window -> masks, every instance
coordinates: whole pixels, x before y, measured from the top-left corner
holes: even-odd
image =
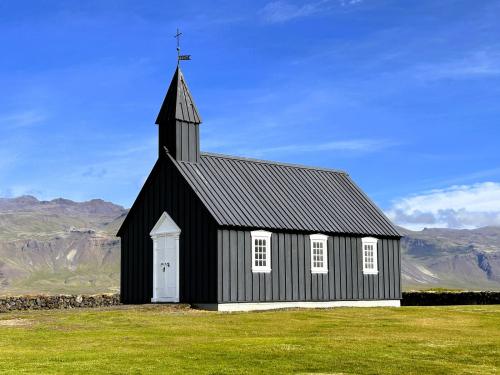
[[[362,246],[363,268],[363,274],[378,274],[377,253],[377,239],[372,237],[362,238]]]
[[[271,233],[266,231],[259,230],[251,232],[252,244],[252,272],[271,272]]]
[[[327,252],[327,236],[320,234],[310,235],[311,247],[311,273],[328,273]]]

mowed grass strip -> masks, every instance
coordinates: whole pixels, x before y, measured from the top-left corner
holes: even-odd
[[[0,373],[74,374],[87,373],[97,374],[186,373],[293,373],[420,374],[424,373],[447,374],[498,374],[500,370],[500,306],[411,307],[393,308],[342,308],[326,310],[291,310],[247,313],[219,313],[171,307],[163,305],[78,310],[27,312],[0,314]]]

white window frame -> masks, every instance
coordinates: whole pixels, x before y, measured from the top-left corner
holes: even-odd
[[[272,233],[267,231],[261,230],[251,231],[252,255],[252,272],[257,273],[271,273],[271,237]],[[256,258],[256,247],[255,240],[265,240],[265,266],[259,266],[255,265]]]
[[[310,245],[311,273],[315,274],[318,273],[323,274],[328,272],[328,249],[327,244],[328,236],[321,234],[314,234],[310,236]],[[314,243],[319,243],[322,245],[323,253],[323,265],[320,267],[314,267]]]
[[[377,238],[369,237],[364,237],[366,238],[362,238],[362,254],[363,273],[366,274],[378,274],[378,263],[377,248],[378,240]],[[365,252],[367,252],[368,251],[373,251],[373,257],[372,255],[373,261],[373,268],[367,268],[367,266],[365,256]],[[373,246],[373,250],[368,250],[364,247],[368,245],[372,245]]]

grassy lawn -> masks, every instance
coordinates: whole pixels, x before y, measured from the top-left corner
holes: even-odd
[[[158,306],[141,306],[104,309],[31,312],[0,314],[0,373],[93,373],[163,373],[326,373],[459,374],[500,374],[500,306],[416,307],[363,309],[343,308],[328,310],[289,310],[283,311],[228,314]]]

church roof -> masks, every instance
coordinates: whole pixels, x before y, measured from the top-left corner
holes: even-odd
[[[317,168],[208,153],[202,153],[199,164],[175,160],[168,152],[167,156],[176,166],[219,225],[241,227],[268,229],[295,230],[315,232],[400,237],[399,233],[390,221],[362,191],[345,172],[321,168]]]
[[[155,123],[158,124],[174,119],[194,123],[201,123],[202,121],[181,70],[179,66],[178,66],[175,72],[164,100]]]

